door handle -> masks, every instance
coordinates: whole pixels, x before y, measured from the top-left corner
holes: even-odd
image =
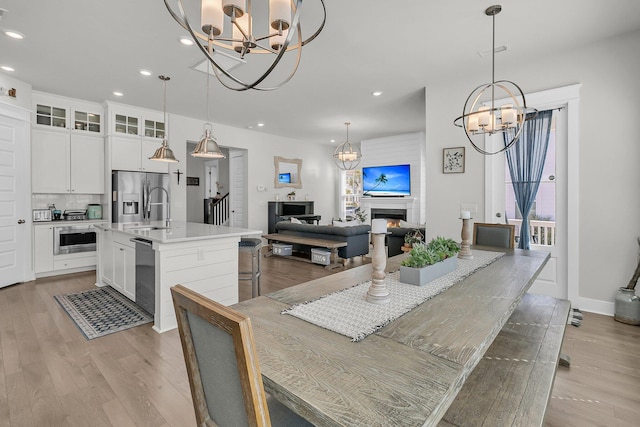
[[[501,218],[502,216],[503,215],[499,212],[495,214],[497,215],[496,216],[497,218]]]
[[[18,224],[24,224],[25,222],[25,220],[23,219],[19,219],[18,222]]]

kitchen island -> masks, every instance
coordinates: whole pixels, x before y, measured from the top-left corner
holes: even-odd
[[[168,228],[163,220],[142,223],[96,224],[97,240],[97,263],[96,276],[97,286],[110,286],[136,302],[136,240],[141,240],[153,250],[151,266],[147,264],[148,277],[154,276],[154,294],[152,304],[154,308],[154,329],[158,332],[164,332],[177,327],[170,291],[171,286],[181,284],[225,305],[238,303],[238,243],[243,236],[260,235],[262,231],[241,228],[175,221]]]

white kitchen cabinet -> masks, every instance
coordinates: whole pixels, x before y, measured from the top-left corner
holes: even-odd
[[[114,269],[112,245],[113,245],[112,235],[111,231],[102,230],[98,228],[96,230],[98,243],[97,248],[97,255],[102,261],[101,265],[99,265],[99,270],[97,271],[101,279],[104,284],[113,285]]]
[[[128,240],[129,237],[118,234],[113,236],[112,243],[112,252],[113,272],[112,287],[119,291],[135,302],[135,247]]]
[[[96,266],[96,252],[93,251],[54,255],[54,239],[55,228],[61,226],[68,225],[68,222],[63,225],[59,222],[55,223],[36,223],[33,227],[33,266],[36,277],[43,277],[68,273],[91,270]]]
[[[49,224],[43,225],[34,225],[33,242],[34,272],[37,273],[49,272],[54,270],[54,258],[53,254],[54,246],[54,241],[53,226]]]
[[[92,251],[88,252],[83,252],[70,254],[54,255],[53,271],[61,271],[73,269],[85,269],[88,267],[94,267],[96,264],[96,251]]]
[[[32,129],[32,192],[55,194],[64,193],[87,194],[104,194],[104,139],[99,136],[63,131]]]
[[[148,160],[161,145],[165,134],[164,114],[157,111],[142,109],[122,104],[108,102],[107,107],[109,122],[108,126],[111,170],[121,170],[168,173],[169,168],[166,162]]]
[[[50,128],[73,130],[75,132],[93,134],[102,134],[102,125],[104,108],[99,104],[89,102],[77,99],[35,91],[33,93],[33,126],[45,129]]]
[[[155,139],[135,137],[120,137],[114,136],[109,138],[111,150],[111,169],[116,170],[139,171],[149,172],[168,173],[168,164],[165,162],[154,161],[149,159],[160,146],[162,142]]]

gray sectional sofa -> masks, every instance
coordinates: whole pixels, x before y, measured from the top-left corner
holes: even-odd
[[[292,235],[302,237],[347,242],[347,246],[338,249],[338,257],[345,259],[368,254],[369,250],[369,239],[370,225],[360,225],[348,227],[341,227],[325,225],[297,224],[286,221],[277,222],[275,227],[278,234]],[[295,248],[304,250],[306,248]]]

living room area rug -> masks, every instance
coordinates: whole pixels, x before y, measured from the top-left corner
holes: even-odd
[[[154,317],[123,295],[109,286],[99,288],[68,294],[54,296],[54,297],[88,340],[100,337],[154,321]]]

